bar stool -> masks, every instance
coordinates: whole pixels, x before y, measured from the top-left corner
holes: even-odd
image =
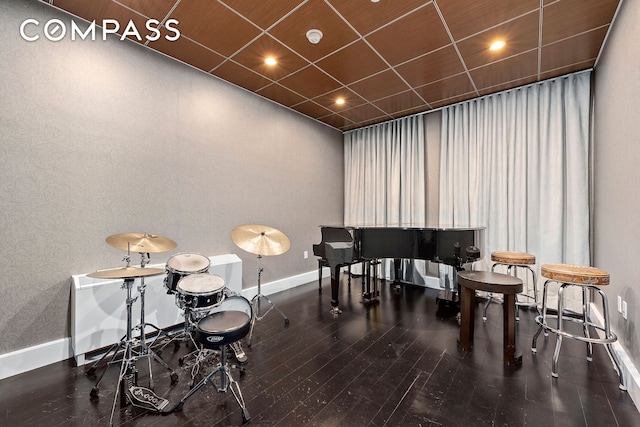
[[[496,267],[506,267],[506,273],[517,277],[518,269],[524,269],[523,292],[517,295],[516,302],[516,320],[519,320],[519,307],[535,307],[539,309],[537,286],[536,274],[532,267],[536,262],[536,256],[528,253],[509,251],[496,251],[491,253],[491,259],[494,263],[491,268],[492,273]],[[493,298],[495,298],[490,293],[483,311],[483,321],[487,321],[487,309]],[[528,281],[527,273],[531,274],[531,282]]]
[[[579,340],[587,343],[587,361],[592,361],[592,344],[603,344],[612,360],[619,377],[619,386],[620,390],[626,390],[623,373],[611,344],[617,340],[617,336],[610,330],[607,300],[606,296],[599,286],[609,285],[609,275],[606,271],[592,267],[579,266],[566,264],[546,264],[541,267],[541,275],[547,279],[544,284],[541,313],[535,319],[539,326],[538,330],[532,340],[532,352],[537,353],[536,345],[538,336],[544,330],[546,335],[548,331],[556,334],[557,338],[552,365],[552,374],[553,378],[558,378],[558,359],[563,337]],[[565,309],[565,289],[577,286],[582,292],[582,313],[572,316]],[[592,295],[599,294],[603,318],[603,326],[596,325],[590,320],[591,314]],[[552,282],[560,285],[557,291],[557,314],[549,314],[548,300],[549,286]],[[582,324],[583,335],[578,335],[565,330],[565,321],[570,321]],[[589,326],[604,333],[604,337],[590,337]],[[557,319],[555,326],[549,323],[549,319]]]

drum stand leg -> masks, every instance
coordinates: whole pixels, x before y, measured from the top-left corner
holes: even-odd
[[[112,426],[116,407],[119,397],[121,406],[127,405],[125,390],[136,383],[137,379],[137,371],[135,365],[136,358],[133,355],[134,341],[132,331],[132,305],[135,300],[132,296],[133,278],[128,278],[124,280],[123,287],[127,289],[126,307],[127,319],[127,324],[126,335],[115,345],[97,362],[92,367],[89,371],[90,374],[94,371],[97,364],[107,356],[113,350],[113,355],[108,363],[107,368],[103,371],[90,394],[91,398],[98,398],[99,385],[110,365],[113,364],[116,356],[122,347],[124,351],[121,362],[121,366],[112,407],[110,422]]]
[[[194,348],[198,348],[193,338],[191,333],[193,329],[193,324],[191,316],[191,311],[189,307],[184,307],[183,310],[184,323],[182,331],[174,333],[173,335],[169,335],[169,341],[163,344],[157,353],[162,353],[169,344],[174,343],[176,351],[180,344],[180,341],[187,342],[191,341],[194,347]]]
[[[262,256],[258,254],[258,270],[257,268],[258,277],[257,282],[258,292],[251,301],[253,309],[254,316],[252,317],[248,341],[248,346],[251,346],[251,340],[255,324],[255,322],[261,320],[273,309],[280,313],[283,318],[284,318],[285,326],[289,326],[289,319],[269,298],[261,293],[261,274],[263,270],[261,263]],[[269,308],[261,315],[260,300],[262,299],[266,300],[269,304]]]
[[[155,342],[160,334],[165,334],[168,338],[168,334],[160,329],[156,326],[145,322],[145,291],[144,276],[141,279],[141,284],[138,288],[140,294],[141,310],[140,324],[134,328],[139,330],[140,334],[139,340],[140,344],[140,353],[138,358],[148,358],[150,389],[154,388],[151,360],[154,359],[165,368],[170,371],[171,385],[178,381],[178,374],[162,359],[153,351],[151,347]],[[150,345],[147,346],[145,330],[147,326],[154,328],[158,333]]]
[[[133,278],[125,279],[123,286],[122,287],[127,289],[126,307],[127,317],[127,325],[126,334],[121,338],[119,342],[113,345],[99,360],[95,362],[87,372],[90,376],[94,375],[96,368],[109,354],[113,353],[104,371],[102,372],[90,393],[90,398],[98,398],[99,386],[108,368],[113,364],[119,362],[124,366],[128,359],[132,359],[132,349],[133,345],[132,330],[132,305],[135,300],[131,295],[131,289],[134,280]],[[122,360],[115,361],[116,357],[121,349],[125,351]]]
[[[250,416],[242,395],[239,385],[233,378],[226,362],[226,345],[221,346],[221,358],[218,367],[206,376],[191,389],[187,393],[174,408],[173,411],[180,411],[188,398],[209,382],[211,382],[212,386],[219,392],[225,392],[230,388],[234,397],[242,410],[243,423],[250,421]],[[220,373],[220,384],[218,387],[213,380],[213,376],[218,373]]]

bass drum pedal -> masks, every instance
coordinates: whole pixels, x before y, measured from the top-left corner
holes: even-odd
[[[169,405],[169,401],[157,395],[151,390],[143,387],[135,386],[131,386],[128,390],[127,396],[130,402],[133,406],[158,412],[166,412],[165,409]]]

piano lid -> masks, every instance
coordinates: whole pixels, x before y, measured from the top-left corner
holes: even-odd
[[[454,226],[450,225],[436,226],[425,226],[417,224],[407,224],[403,223],[401,224],[378,225],[370,224],[360,224],[344,225],[340,224],[328,225],[320,225],[321,228],[342,228],[351,229],[388,228],[412,230],[457,230],[461,231],[472,230],[482,230],[486,229],[486,226]]]

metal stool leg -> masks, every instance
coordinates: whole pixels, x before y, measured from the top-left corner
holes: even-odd
[[[543,286],[542,306],[541,313],[534,319],[539,326],[537,331],[532,340],[531,352],[537,353],[537,340],[540,334],[540,333],[544,331],[544,335],[548,337],[548,332],[546,328],[547,310],[547,302],[548,286],[551,281],[547,280]]]

